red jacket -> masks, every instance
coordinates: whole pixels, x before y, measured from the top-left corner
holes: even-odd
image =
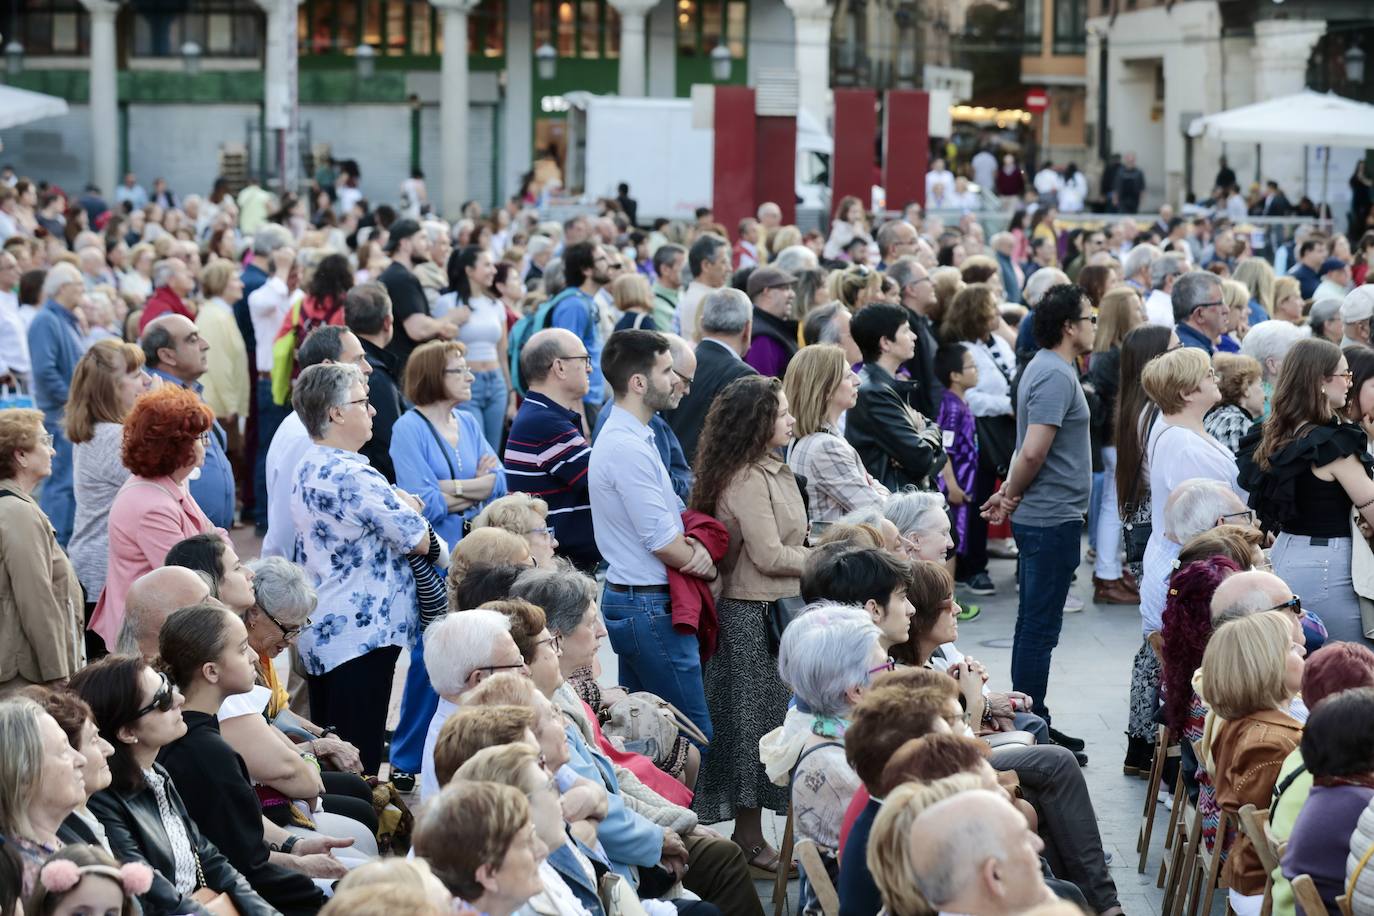
[[[668,580],[674,629],[683,633],[696,633],[701,647],[702,662],[706,661],[715,653],[719,630],[715,602],[708,581],[668,568]],[[685,510],[682,515],[685,537],[695,538],[702,544],[717,565],[726,555],[729,544],[729,534],[725,527],[714,518],[696,510]]]
[[[158,287],[146,301],[139,322],[139,333],[142,334],[150,322],[168,314],[178,314],[194,321],[195,314],[186,303],[182,300],[168,286]]]

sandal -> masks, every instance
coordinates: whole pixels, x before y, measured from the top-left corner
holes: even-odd
[[[751,875],[755,880],[774,880],[777,876],[778,867],[780,863],[780,856],[778,852],[765,844],[761,844],[745,851]],[[789,863],[789,877],[796,875],[796,863]]]

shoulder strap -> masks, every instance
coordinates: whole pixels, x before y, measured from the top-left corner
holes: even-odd
[[[645,319],[649,317],[646,313],[637,313],[632,326],[635,329],[641,329]]]
[[[419,416],[433,437],[441,452],[444,456],[450,472],[451,479],[457,479],[457,472],[453,465],[452,460],[449,454],[449,448],[446,447],[447,443],[440,437],[433,425],[425,415],[413,406],[410,411]]]
[[[799,756],[793,766],[789,776],[789,786],[795,779],[796,773],[802,762],[810,755],[815,752],[826,748],[835,747],[844,748],[843,743],[834,741],[827,741],[812,746],[804,750]]]
[[[1275,786],[1273,797],[1276,803],[1279,800],[1295,780],[1307,772],[1306,764],[1301,762],[1291,773]]]
[[[17,497],[17,494],[10,490],[2,488],[0,488],[0,498],[9,496],[13,496]]]

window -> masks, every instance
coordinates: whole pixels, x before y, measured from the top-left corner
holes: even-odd
[[[205,56],[254,58],[261,53],[264,15],[253,0],[192,0],[177,12],[175,6],[147,4],[135,7],[136,13],[133,19],[133,56],[177,57],[186,42],[196,42]]]
[[[1053,52],[1057,55],[1077,55],[1085,53],[1086,45],[1086,0],[1054,0],[1054,21]]]
[[[382,57],[435,57],[443,53],[441,12],[425,0],[304,0],[298,20],[300,50],[303,55],[349,55],[360,44],[369,44]],[[500,58],[505,52],[505,0],[483,0],[469,16],[468,52],[470,56]]]
[[[17,41],[23,46],[25,55],[82,55],[89,52],[89,18],[79,0],[15,0],[10,17],[0,17],[0,30],[5,36],[0,43],[7,44],[12,40]]]
[[[534,25],[534,46],[538,48],[546,43],[554,47],[560,57],[592,60],[618,57],[620,24],[618,13],[606,0],[534,0],[532,9]]]
[[[725,43],[735,60],[744,60],[746,46],[748,9],[747,0],[676,0],[677,15],[676,21],[678,53],[684,56],[698,56],[707,58],[718,45]]]
[[[1041,0],[1025,0],[1023,22],[1023,53],[1030,55],[1039,55],[1042,44],[1043,24],[1043,5]]]

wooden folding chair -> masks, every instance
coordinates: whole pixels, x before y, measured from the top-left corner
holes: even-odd
[[[1176,916],[1182,909],[1185,885],[1184,878],[1194,844],[1201,841],[1201,819],[1195,806],[1187,796],[1180,771],[1175,788],[1175,799],[1169,827],[1170,836],[1166,840],[1166,847],[1171,853],[1161,861],[1156,884],[1165,891],[1161,911],[1165,916]]]
[[[1240,809],[1239,816],[1240,826],[1254,847],[1266,875],[1265,889],[1260,916],[1270,916],[1272,905],[1273,874],[1278,869],[1280,860],[1277,842],[1269,825],[1269,809],[1257,810],[1253,804],[1247,804]]]
[[[1169,732],[1166,726],[1160,725],[1158,729],[1152,763],[1147,782],[1146,794],[1136,848],[1140,855],[1138,862],[1138,873],[1144,874],[1146,868],[1157,809],[1159,791],[1162,785],[1167,758],[1180,756],[1181,752],[1179,746],[1169,747]],[[1168,841],[1166,837],[1166,849]]]
[[[812,840],[800,840],[794,846],[801,867],[816,897],[824,916],[839,916],[840,909],[837,890],[825,865],[824,859],[817,844]]]
[[[1225,850],[1229,847],[1229,834],[1235,823],[1234,816],[1222,809],[1216,839],[1211,850],[1207,849],[1201,832],[1202,818],[1199,813],[1195,819],[1195,829],[1190,835],[1190,847],[1182,876],[1186,886],[1183,911],[1189,916],[1198,916],[1200,905],[1202,916],[1211,916],[1213,891],[1224,887],[1221,869]]]
[[[784,916],[788,908],[788,887],[794,852],[794,822],[792,808],[789,803],[779,855],[778,867],[773,890],[773,916]]]
[[[1327,912],[1326,906],[1311,877],[1305,874],[1301,874],[1293,877],[1290,881],[1296,902],[1305,916],[1321,916]]]

